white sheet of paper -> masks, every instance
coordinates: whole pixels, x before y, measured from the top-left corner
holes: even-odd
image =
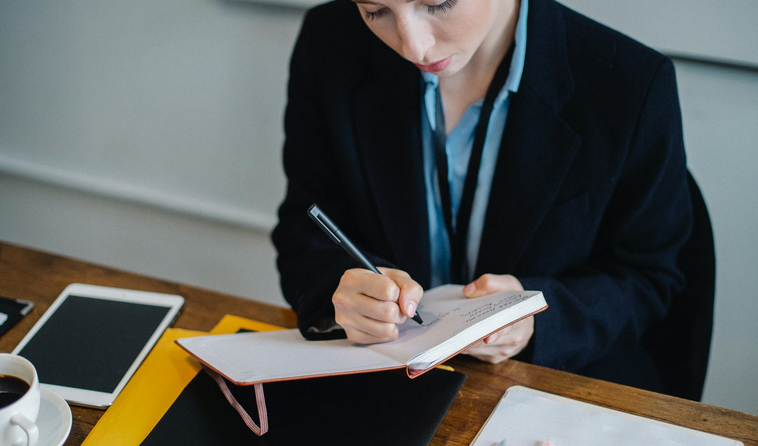
[[[605,408],[520,386],[513,386],[506,391],[505,395],[473,442],[471,446],[494,446],[506,438],[508,446],[540,446],[549,439],[551,446],[634,446],[645,445],[678,446],[744,446],[742,442]]]

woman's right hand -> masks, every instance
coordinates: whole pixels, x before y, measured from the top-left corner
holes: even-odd
[[[398,326],[414,315],[419,302],[423,295],[423,288],[405,272],[400,270],[380,267],[381,275],[365,269],[352,269],[345,271],[335,292],[332,299],[335,309],[335,320],[346,332],[348,338],[356,343],[370,344],[393,341],[399,336]]]

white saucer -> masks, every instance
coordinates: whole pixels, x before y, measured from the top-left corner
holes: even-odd
[[[42,386],[39,391],[41,391],[40,408],[36,423],[39,430],[39,435],[38,446],[62,446],[69,435],[72,425],[72,414],[69,406],[64,399],[54,392]]]

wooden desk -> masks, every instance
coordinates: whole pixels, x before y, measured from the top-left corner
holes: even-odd
[[[751,415],[605,382],[515,361],[507,361],[498,365],[485,364],[461,354],[447,363],[468,376],[467,380],[435,436],[432,445],[469,445],[507,388],[514,385],[522,385],[606,407],[740,440],[747,446],[758,446],[758,417]],[[296,327],[296,316],[290,310],[209,291],[115,270],[7,244],[0,243],[0,295],[31,300],[36,304],[34,311],[0,339],[0,352],[11,352],[67,284],[75,282],[177,294],[186,297],[185,306],[174,327],[209,331],[223,315],[229,313],[286,327]],[[66,445],[80,445],[103,413],[98,410],[72,407],[74,421],[71,433]]]

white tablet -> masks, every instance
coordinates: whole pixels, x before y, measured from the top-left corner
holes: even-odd
[[[155,344],[162,333],[175,319],[184,301],[181,296],[72,283],[66,288],[24,338],[13,352],[30,360],[37,370],[41,384],[57,393],[71,403],[91,407],[107,407],[111,404]]]

